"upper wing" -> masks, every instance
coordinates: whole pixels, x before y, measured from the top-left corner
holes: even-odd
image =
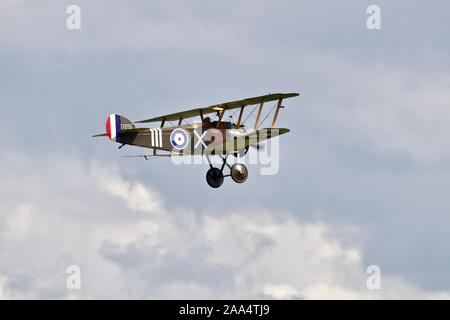
[[[277,100],[282,99],[294,97],[300,95],[297,93],[276,93],[267,95],[250,98],[242,100],[235,101],[218,104],[203,108],[198,108],[186,111],[171,114],[149,119],[138,121],[136,123],[158,122],[164,120],[168,121],[172,121],[194,117],[207,114],[214,113],[218,111],[227,110],[258,104],[264,102],[268,102]]]

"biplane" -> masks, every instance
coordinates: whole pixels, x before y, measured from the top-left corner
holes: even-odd
[[[111,140],[120,144],[119,149],[126,145],[130,145],[152,149],[152,154],[133,156],[146,158],[197,155],[206,157],[210,167],[206,175],[206,182],[213,188],[218,188],[223,184],[224,178],[229,176],[237,183],[242,183],[246,181],[248,176],[248,169],[244,164],[238,163],[231,165],[226,162],[229,155],[244,156],[251,147],[259,148],[261,142],[289,132],[289,129],[276,127],[276,123],[280,109],[285,108],[282,104],[284,99],[295,97],[299,95],[298,93],[275,93],[236,101],[221,103],[206,107],[193,109],[134,122],[118,114],[111,114],[106,120],[106,133],[98,134],[93,137],[107,136]],[[223,162],[220,168],[214,166],[209,157],[214,155],[220,156]],[[276,103],[262,119],[264,105],[270,102]],[[260,128],[273,111],[274,113],[270,127]],[[134,125],[144,123],[160,123],[157,127],[137,127]],[[250,128],[246,127],[246,122],[252,115],[255,119]],[[224,171],[226,165],[231,172],[225,175]],[[225,113],[229,114],[227,120]],[[253,109],[246,112],[248,108]],[[199,118],[196,122],[195,118]]]

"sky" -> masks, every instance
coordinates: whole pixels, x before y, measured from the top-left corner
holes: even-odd
[[[0,299],[226,299],[233,298],[314,299],[411,299],[450,298],[450,215],[450,147],[450,74],[448,28],[450,5],[447,1],[347,1],[170,1],[51,1],[1,0],[0,5],[0,105],[4,122],[0,126],[3,143],[0,161]],[[220,189],[211,189],[205,182],[206,165],[176,165],[166,158],[147,161],[122,157],[143,152],[135,147],[121,148],[106,139],[92,139],[91,135],[103,132],[106,119],[110,113],[119,113],[134,121],[191,108],[260,95],[271,92],[300,92],[301,96],[287,100],[277,122],[292,131],[280,138],[279,172],[275,175],[261,176],[257,165],[250,165],[248,181],[240,186],[227,179]],[[374,3],[381,8],[381,30],[368,30],[366,8]],[[69,30],[66,25],[68,5],[77,5],[81,10],[81,30]],[[367,267],[376,265],[381,272],[381,289],[369,290]],[[81,289],[67,288],[67,267],[79,266]]]

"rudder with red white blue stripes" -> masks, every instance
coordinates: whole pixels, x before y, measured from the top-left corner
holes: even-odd
[[[106,132],[108,137],[113,141],[120,142],[120,136],[121,130],[126,129],[132,129],[136,127],[134,125],[131,121],[124,117],[117,114],[112,114],[107,118],[106,125]]]

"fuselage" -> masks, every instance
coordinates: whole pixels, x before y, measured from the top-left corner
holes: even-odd
[[[240,138],[244,137],[253,130],[249,131],[242,127],[237,128],[235,123],[227,122],[197,122],[195,123],[168,127],[150,128],[137,132],[133,132],[121,133],[117,142],[128,145],[132,145],[156,150],[196,155],[201,155],[206,153],[221,154],[226,154],[236,150],[245,149],[245,141],[241,141],[241,148],[237,144],[230,147],[228,142],[233,141],[239,142]]]

